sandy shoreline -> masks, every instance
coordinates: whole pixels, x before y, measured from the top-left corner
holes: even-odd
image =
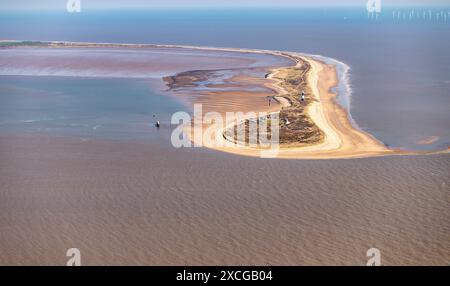
[[[348,118],[347,112],[334,101],[335,95],[329,90],[337,84],[336,72],[333,67],[328,66],[324,63],[305,57],[300,57],[311,65],[308,79],[312,89],[315,99],[308,104],[307,109],[308,115],[312,120],[325,134],[324,139],[320,142],[316,144],[308,144],[307,146],[297,147],[284,144],[277,151],[276,158],[326,159],[333,158],[343,158],[366,157],[392,154],[396,152],[389,149],[372,137],[353,127]],[[253,148],[237,144],[233,146],[225,146],[224,137],[217,137],[216,141],[206,147],[225,152],[248,156],[261,157],[261,152],[265,149],[257,148]],[[278,92],[275,97],[282,103],[273,112],[278,112],[284,107],[289,106],[289,102],[284,97],[288,92],[282,88],[279,79],[274,79],[276,74],[283,68],[273,69],[268,78],[274,81],[272,85],[274,90]],[[295,60],[299,56],[288,55],[291,59]],[[297,66],[302,64],[297,61]],[[224,130],[231,127],[227,126]]]
[[[350,120],[349,112],[336,102],[337,95],[330,90],[338,84],[337,73],[335,67],[312,57],[290,52],[225,48],[209,48],[205,49],[232,51],[264,53],[291,58],[299,66],[298,58],[306,61],[312,66],[308,78],[308,83],[313,90],[314,100],[308,104],[308,115],[312,120],[325,134],[323,141],[305,146],[300,147],[283,144],[274,153],[270,151],[268,156],[262,153],[265,149],[245,146],[238,144],[230,146],[223,136],[218,136],[215,141],[210,144],[203,142],[203,146],[220,151],[244,156],[259,157],[270,157],[290,159],[333,159],[362,158],[392,155],[402,155],[446,153],[450,150],[425,152],[391,149],[369,134],[354,126]],[[281,85],[281,81],[275,77],[284,67],[274,69],[267,77],[274,82],[269,85],[278,93],[274,97],[279,103],[275,109],[272,108],[270,112],[278,112],[283,108],[290,105],[284,96],[288,93]],[[229,125],[216,131],[223,134],[227,129],[233,126]],[[195,143],[200,144],[192,135],[195,131],[191,130],[190,138]],[[202,47],[194,47],[188,46],[188,48],[202,49]],[[256,107],[253,111],[260,111]],[[201,126],[194,126],[194,129]],[[200,127],[204,129],[205,125]]]
[[[286,144],[282,144],[276,151],[275,158],[312,159],[355,158],[400,154],[422,154],[426,152],[411,152],[390,149],[370,135],[354,126],[350,121],[348,112],[336,102],[337,95],[330,90],[338,84],[336,68],[311,56],[289,52],[248,49],[187,46],[173,45],[93,43],[57,42],[43,42],[49,45],[45,47],[57,48],[78,47],[123,47],[146,48],[171,48],[213,51],[265,54],[287,58],[294,62],[295,66],[301,66],[302,61],[309,63],[310,67],[307,78],[308,84],[312,92],[313,100],[307,102],[307,115],[312,121],[324,134],[323,138],[318,142],[302,146]],[[223,114],[227,111],[279,112],[284,108],[289,107],[290,103],[286,96],[289,92],[282,87],[282,80],[276,77],[284,67],[280,67],[271,70],[267,78],[270,82],[263,85],[270,88],[277,94],[273,98],[277,101],[269,109],[265,105],[265,94],[261,93],[253,98],[248,98],[251,94],[243,92],[235,93],[233,97],[225,97],[226,104],[213,104],[219,97],[213,97],[206,101],[201,99],[193,103],[203,103],[205,112],[212,111],[218,112]],[[224,136],[216,136],[215,140],[209,144],[204,142],[197,142],[193,135],[186,132],[194,143],[213,149],[224,152],[247,156],[262,157],[261,153],[264,149],[236,144],[230,146]],[[217,128],[216,132],[224,134],[229,126]],[[193,130],[206,127],[202,124],[198,126],[194,126]],[[256,104],[252,103],[256,98]],[[439,152],[448,152],[448,150]]]

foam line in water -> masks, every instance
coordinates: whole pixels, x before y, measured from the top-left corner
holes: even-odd
[[[333,58],[327,57],[321,55],[317,55],[301,53],[293,53],[318,60],[326,63],[326,64],[335,66],[338,80],[337,86],[332,90],[337,96],[337,103],[347,111],[349,120],[354,127],[361,129],[351,115],[351,106],[352,88],[350,82],[350,66],[343,62]]]

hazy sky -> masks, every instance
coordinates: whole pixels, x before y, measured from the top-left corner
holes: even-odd
[[[292,6],[319,6],[323,7],[342,6],[365,6],[367,0],[80,0],[83,8],[87,9],[136,8],[193,7],[243,7]],[[0,0],[0,9],[64,9],[68,0]],[[395,5],[403,5],[407,6],[414,5],[421,5],[425,6],[436,5],[450,5],[450,0],[381,0],[382,5],[388,6]]]

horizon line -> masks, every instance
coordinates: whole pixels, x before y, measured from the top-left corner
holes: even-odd
[[[321,5],[307,4],[296,4],[292,5],[288,4],[272,5],[236,5],[232,4],[228,5],[179,5],[175,6],[171,5],[163,6],[147,6],[145,5],[141,6],[137,5],[133,6],[111,6],[104,8],[104,7],[85,5],[82,4],[81,8],[84,10],[96,11],[100,10],[104,11],[119,10],[164,10],[197,9],[195,10],[208,9],[214,10],[227,9],[269,9],[280,8],[278,9],[299,8],[331,9],[360,8],[366,10],[366,5],[344,4]],[[450,3],[440,4],[432,3],[430,4],[411,4],[407,5],[397,4],[387,4],[383,5],[383,8],[393,8],[402,9],[414,8],[418,9],[445,8],[450,8]],[[62,5],[59,7],[46,7],[39,9],[32,5],[28,7],[16,7],[0,8],[0,12],[15,11],[28,11],[32,10],[37,12],[42,11],[66,11],[66,6]]]

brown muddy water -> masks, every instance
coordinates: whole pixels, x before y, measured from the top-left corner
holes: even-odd
[[[0,265],[65,265],[67,248],[80,248],[82,265],[222,265],[226,264],[277,265],[366,265],[366,250],[372,247],[380,248],[382,265],[448,264],[450,260],[450,180],[448,174],[450,167],[450,155],[402,156],[349,160],[286,160],[246,158],[204,149],[176,149],[163,143],[165,138],[146,142],[103,140],[82,140],[78,138],[37,136],[1,136],[0,141]]]

